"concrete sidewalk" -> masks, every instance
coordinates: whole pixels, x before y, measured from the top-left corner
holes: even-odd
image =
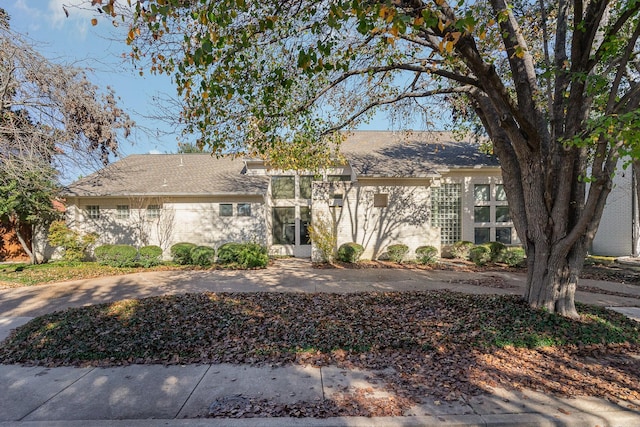
[[[259,426],[451,426],[456,425],[489,426],[521,425],[538,426],[558,425],[571,426],[640,426],[640,411],[594,398],[562,399],[534,392],[514,392],[497,389],[493,394],[452,402],[441,402],[425,397],[424,402],[406,411],[404,417],[283,418],[205,418],[212,411],[245,407],[251,399],[267,399],[259,405],[291,405],[302,402],[312,405],[339,395],[352,394],[364,390],[367,396],[383,399],[392,397],[373,379],[372,373],[358,370],[347,370],[331,367],[290,366],[273,368],[221,364],[176,366],[136,365],[119,368],[49,368],[0,365],[0,382],[4,385],[0,400],[0,425],[129,425],[152,426],[158,425]]]
[[[241,409],[253,402],[259,405],[292,405],[302,402],[312,405],[336,397],[393,399],[375,379],[375,372],[311,366],[261,367],[222,364],[182,366],[138,365],[115,368],[53,368],[0,365],[0,425],[69,426],[153,426],[160,425],[183,426],[448,426],[460,425],[495,426],[517,425],[640,426],[640,401],[620,405],[596,398],[563,399],[530,391],[520,393],[497,389],[492,394],[453,402],[439,402],[425,395],[422,403],[406,411],[403,417],[287,418],[208,418],[210,411],[225,411],[235,406]],[[325,270],[313,269],[307,261],[283,260],[266,270],[246,271],[183,271],[146,273],[33,287],[0,290],[0,341],[16,327],[41,314],[74,306],[171,293],[213,291],[266,292],[341,292],[446,289],[471,293],[522,293],[525,277],[521,274],[492,272],[482,273],[401,269]],[[640,286],[607,282],[582,280],[580,284],[592,292],[577,292],[577,301],[612,307],[640,321]]]

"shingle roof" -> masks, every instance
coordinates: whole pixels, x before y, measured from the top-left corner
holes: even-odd
[[[217,158],[207,154],[144,154],[142,155],[132,155],[114,163],[99,171],[75,182],[66,188],[65,195],[70,196],[120,196],[145,195],[181,195],[253,194],[265,195],[269,180],[267,176],[249,176],[243,174],[244,162],[240,159],[232,159],[228,157]]]
[[[124,196],[147,195],[165,196],[174,195],[239,195],[244,194],[265,195],[268,187],[269,176],[243,174],[245,165],[242,160],[228,157],[215,158],[208,154],[145,154],[129,156],[68,186],[65,192],[66,196]],[[413,132],[353,131],[341,147],[341,151],[352,166],[356,174],[365,177],[424,177],[437,176],[441,171],[454,168],[498,167],[497,161],[494,157],[480,153],[477,146],[469,142],[456,142],[449,132]]]
[[[357,175],[375,177],[426,177],[438,175],[439,171],[456,168],[493,167],[499,167],[496,157],[480,153],[478,145],[467,141],[456,141],[452,134],[447,132],[403,132],[381,131],[354,131],[349,133],[346,140],[341,146],[341,151],[353,168]]]

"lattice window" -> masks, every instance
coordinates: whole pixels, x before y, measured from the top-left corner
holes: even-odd
[[[432,188],[431,199],[431,212],[432,210],[431,220],[432,226],[441,227],[441,245],[449,245],[461,240],[461,184],[442,184],[441,186]]]

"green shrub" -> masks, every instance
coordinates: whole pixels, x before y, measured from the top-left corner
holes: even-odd
[[[343,262],[353,263],[357,262],[364,251],[363,246],[357,243],[353,242],[348,242],[350,243],[345,243],[340,246],[337,253],[337,259]]]
[[[524,265],[525,255],[525,250],[520,247],[513,247],[507,249],[504,254],[503,258],[503,262],[512,267],[519,267]]]
[[[469,252],[469,256],[470,260],[476,264],[476,265],[481,266],[486,264],[491,261],[491,250],[489,246],[485,245],[478,245],[472,247]]]
[[[422,264],[426,264],[430,265],[436,263],[438,256],[438,251],[436,247],[432,246],[421,246],[415,249],[417,261]]]
[[[210,266],[214,263],[215,259],[215,249],[211,247],[207,246],[196,246],[191,249],[190,255],[191,257],[191,262],[195,265],[206,267]]]
[[[97,241],[97,235],[92,233],[84,235],[76,231],[69,228],[64,221],[55,221],[49,225],[48,240],[51,245],[55,247],[61,247],[64,252],[62,257],[64,261],[72,262],[83,261],[86,257],[86,253],[88,248]]]
[[[192,264],[191,251],[196,245],[192,243],[182,242],[174,244],[172,247],[171,245],[170,251],[173,261],[181,265],[188,265]]]
[[[497,242],[489,242],[487,245],[491,252],[491,262],[503,262],[504,258],[507,248],[503,243]]]
[[[141,247],[138,252],[138,264],[143,267],[147,268],[155,266],[161,264],[162,260],[162,249],[161,247],[153,245]]]
[[[470,249],[475,246],[472,242],[468,241],[461,241],[454,243],[450,250],[451,254],[454,258],[463,259],[469,259],[470,253]]]
[[[218,262],[221,264],[235,264],[242,268],[251,268],[266,267],[269,261],[267,250],[265,247],[256,243],[238,243],[230,242],[222,245],[218,250]]]
[[[390,260],[397,263],[401,263],[409,250],[408,246],[404,244],[395,244],[388,246],[387,251]]]
[[[128,245],[102,245],[104,246],[97,247],[94,252],[97,260],[100,264],[107,265],[114,267],[131,267],[137,265],[137,260],[138,252],[135,247]]]

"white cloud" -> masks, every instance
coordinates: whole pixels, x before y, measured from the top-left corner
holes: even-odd
[[[85,34],[90,25],[91,18],[96,14],[95,9],[91,8],[90,3],[86,0],[49,0],[48,7],[48,14],[47,18],[53,28],[60,29],[67,24],[71,25],[80,32],[81,36]]]

